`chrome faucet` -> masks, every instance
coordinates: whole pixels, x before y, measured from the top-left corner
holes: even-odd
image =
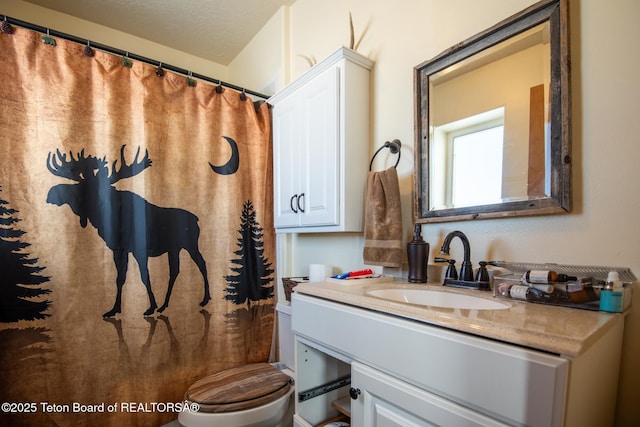
[[[470,258],[470,244],[468,239],[465,234],[458,230],[450,232],[445,238],[441,250],[441,254],[449,255],[449,248],[451,241],[454,237],[459,237],[463,243],[464,251],[464,259],[463,259],[460,271],[460,280],[467,281],[474,281],[473,268]]]

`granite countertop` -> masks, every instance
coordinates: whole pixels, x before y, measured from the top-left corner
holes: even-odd
[[[569,357],[575,357],[585,352],[594,342],[619,321],[623,321],[623,314],[611,314],[602,312],[508,300],[500,298],[496,299],[507,303],[512,306],[506,309],[488,310],[430,307],[393,301],[367,295],[368,291],[379,289],[426,289],[443,292],[461,293],[494,300],[491,292],[444,287],[439,284],[413,284],[399,281],[370,284],[353,284],[345,282],[345,284],[330,283],[326,282],[302,283],[295,287],[295,292],[392,315],[500,341],[528,347]]]

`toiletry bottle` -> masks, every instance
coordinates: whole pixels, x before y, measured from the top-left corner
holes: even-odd
[[[530,270],[525,273],[523,277],[526,282],[531,283],[545,284],[557,282],[567,282],[573,280],[577,280],[577,278],[573,276],[569,276],[565,274],[560,274],[554,271],[544,270]]]
[[[504,282],[500,284],[499,283],[497,294],[504,297],[511,296],[510,293],[510,288],[514,286],[514,282]]]
[[[560,298],[559,292],[548,293],[538,289],[531,287],[527,285],[514,285],[509,288],[509,295],[512,299],[516,299],[528,301],[532,302],[553,303],[558,302]]]
[[[409,268],[408,281],[412,283],[427,283],[427,264],[429,252],[429,244],[424,241],[421,234],[421,224],[415,224],[413,240],[407,244],[407,251]]]
[[[608,273],[607,281],[600,294],[600,303],[599,307],[601,311],[616,313],[622,312],[623,306],[623,286],[617,271],[612,271]]]
[[[508,288],[509,296],[513,299],[524,300],[526,301],[529,294],[529,292],[530,288],[528,286],[524,285],[513,285]]]

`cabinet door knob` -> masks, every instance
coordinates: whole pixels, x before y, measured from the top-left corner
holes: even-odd
[[[291,210],[295,213],[298,213],[298,208],[295,206],[299,206],[298,195],[294,194],[290,199],[290,206]],[[294,205],[294,199],[296,199],[296,203]]]
[[[361,391],[360,389],[351,387],[349,392],[351,399],[356,400],[361,393]]]
[[[301,193],[298,197],[297,204],[298,210],[302,213],[306,212],[305,211],[305,202],[305,193]],[[302,207],[300,202],[301,201],[302,198]]]

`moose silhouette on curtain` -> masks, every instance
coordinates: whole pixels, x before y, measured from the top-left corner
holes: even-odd
[[[140,151],[139,147],[132,163],[127,165],[124,152],[126,145],[122,145],[120,152],[120,164],[114,159],[110,170],[107,160],[85,155],[84,148],[75,157],[71,151],[68,156],[57,150],[47,156],[47,168],[52,174],[75,181],[75,184],[59,184],[50,188],[46,202],[60,206],[67,204],[80,219],[80,224],[84,229],[90,221],[112,253],[117,272],[116,284],[117,290],[114,306],[102,316],[112,317],[121,312],[122,289],[125,282],[128,265],[128,255],[132,254],[139,266],[142,281],[148,294],[149,308],[144,312],[145,316],[164,311],[168,306],[174,284],[180,270],[179,254],[182,249],[186,250],[203,276],[204,296],[199,306],[204,306],[211,300],[206,263],[198,247],[200,231],[197,215],[182,209],[159,207],[130,191],[117,190],[113,185],[123,179],[133,177],[152,165],[147,149],[143,158],[139,159]],[[158,308],[151,286],[148,268],[148,258],[168,254],[169,272],[168,288],[163,305]]]

